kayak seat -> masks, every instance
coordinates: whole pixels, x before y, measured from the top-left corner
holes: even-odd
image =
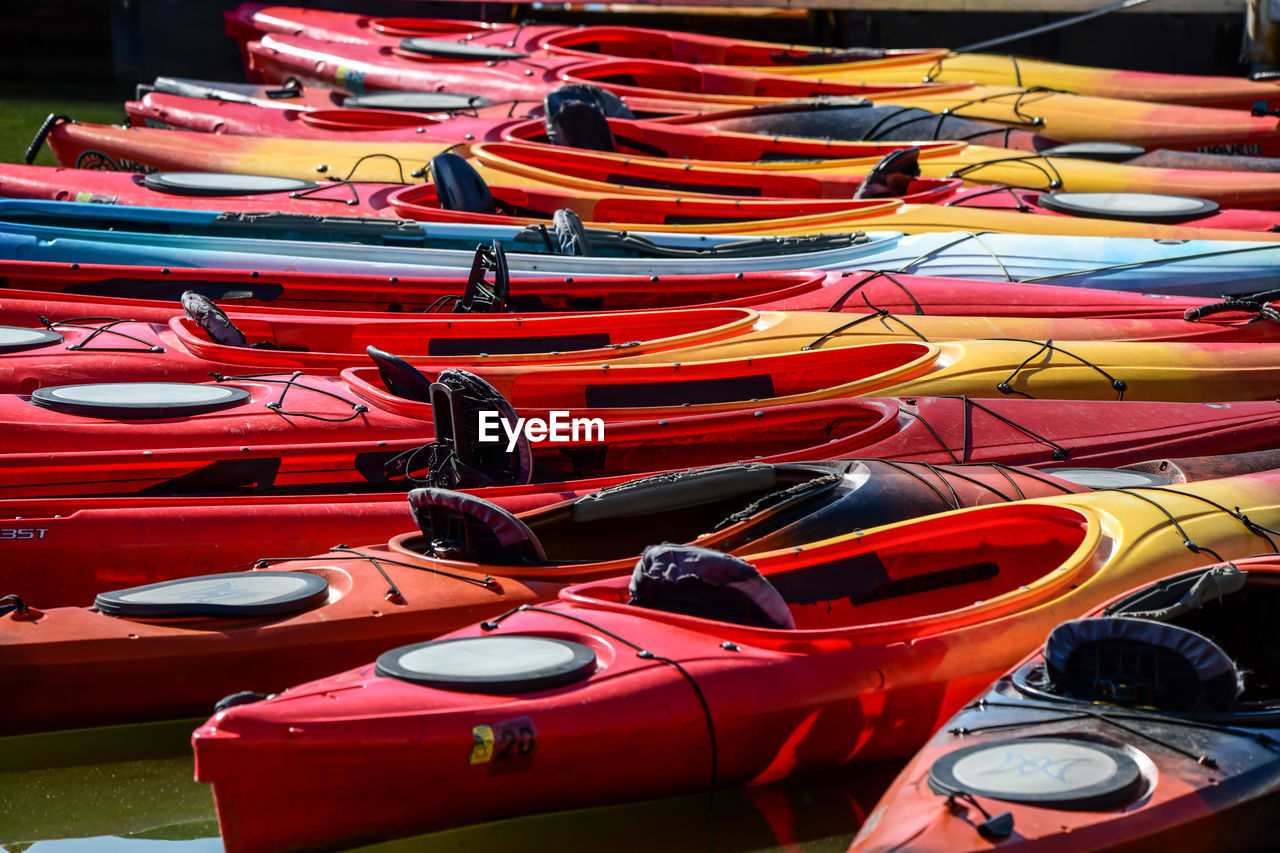
[[[380,378],[389,392],[404,399],[422,403],[430,403],[432,381],[415,367],[400,357],[368,345],[366,352],[378,368]]]
[[[375,347],[366,347],[388,392],[409,401],[430,403],[436,441],[407,454],[409,458],[425,462],[427,473],[418,480],[437,488],[473,488],[530,483],[534,477],[534,452],[525,432],[518,433],[515,446],[508,450],[508,435],[500,420],[511,426],[517,423],[516,411],[498,389],[468,371],[455,369],[442,370],[434,383],[407,361]],[[497,415],[497,420],[489,420],[485,415]]]
[[[879,160],[863,179],[853,197],[855,199],[874,199],[903,197],[909,190],[911,183],[922,175],[919,163],[920,148],[912,147],[891,152]]]
[[[721,552],[692,545],[663,544],[647,546],[636,566],[629,585],[630,605],[736,624],[775,629],[794,629],[795,622],[782,596],[749,562]]]
[[[552,144],[582,149],[605,152],[616,152],[617,144],[603,110],[594,103],[584,100],[562,97],[557,100],[554,92],[544,97],[544,109],[547,135]]]
[[[421,488],[410,491],[408,498],[412,514],[423,535],[423,552],[437,558],[495,565],[538,565],[546,562],[544,551],[537,537],[525,523],[503,508],[468,494],[440,488]]]
[[[575,101],[593,105],[607,118],[635,119],[635,115],[622,99],[612,92],[590,84],[582,83],[569,83],[561,85],[545,96],[543,101],[545,125],[552,143],[578,147],[573,143],[559,141],[554,137],[552,124],[549,119],[556,116],[566,102]]]
[[[180,300],[186,317],[199,326],[215,343],[236,348],[247,348],[249,344],[244,334],[212,300],[198,293],[187,290],[181,295]]]
[[[1049,684],[1056,693],[1080,700],[1149,707],[1176,712],[1228,712],[1242,691],[1242,678],[1234,662],[1216,642],[1201,634],[1176,625],[1126,617],[1101,617],[1072,620],[1055,627],[1046,641],[1044,653]]]
[[[430,172],[436,188],[436,197],[442,209],[476,214],[493,215],[497,213],[496,201],[484,180],[475,169],[460,156],[451,152],[444,152],[433,157],[430,162]]]
[[[573,211],[567,208],[554,211],[552,219],[553,229],[556,239],[558,253],[564,255],[583,257],[592,255],[592,245],[586,229],[578,215]]]
[[[1105,611],[1105,615],[1158,621],[1192,631],[1213,641],[1234,661],[1236,670],[1243,675],[1244,689],[1233,705],[1236,710],[1272,707],[1280,700],[1280,644],[1259,640],[1269,637],[1276,613],[1280,606],[1280,582],[1267,573],[1245,572],[1229,563],[1182,574],[1156,583],[1121,599]]]
[[[478,376],[459,369],[445,369],[427,389],[436,439],[425,449],[428,473],[421,481],[431,486],[451,489],[526,484],[534,479],[533,451],[528,436],[521,430],[513,447],[508,447],[510,438],[504,424],[514,426],[519,418],[510,404],[497,389]],[[403,373],[406,367],[414,373],[407,380],[416,383],[426,377],[402,361],[397,369],[393,361],[387,364]],[[415,385],[412,392],[418,395],[422,391]]]

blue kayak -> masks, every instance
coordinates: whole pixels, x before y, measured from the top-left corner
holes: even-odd
[[[587,230],[592,255],[560,254],[561,236],[548,227],[495,226],[271,213],[246,214],[26,200],[0,200],[0,258],[23,260],[398,275],[432,275],[470,268],[477,245],[501,241],[513,273],[581,275],[659,275],[694,272],[707,274],[786,269],[883,270],[962,279],[1020,281],[1194,296],[1215,296],[1280,288],[1280,243],[1165,240],[951,232],[910,235],[886,232],[787,237]]]

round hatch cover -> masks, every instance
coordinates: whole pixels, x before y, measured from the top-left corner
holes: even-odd
[[[979,744],[955,750],[935,762],[929,772],[929,786],[939,794],[964,793],[1005,801],[1065,810],[1095,810],[1109,808],[1128,801],[1137,794],[1142,784],[1140,769],[1133,759],[1116,749],[1087,741],[1052,738],[1021,738]]]
[[[325,601],[328,595],[328,582],[323,578],[310,573],[278,571],[251,571],[220,574],[172,580],[103,593],[96,597],[95,608],[109,615],[144,619],[205,617],[248,618],[291,614],[309,609]]]
[[[52,330],[23,327],[0,325],[0,353],[8,353],[34,349],[64,340],[60,334]]]
[[[1065,144],[1038,152],[1043,156],[1052,156],[1120,162],[1140,156],[1147,152],[1141,147],[1124,143],[1094,141]]]
[[[363,109],[396,110],[428,113],[435,112],[455,112],[466,111],[493,104],[491,100],[478,95],[440,92],[390,91],[382,91],[347,97],[342,104],[342,108]]]
[[[318,186],[313,182],[291,178],[261,175],[208,172],[158,172],[145,175],[142,183],[149,189],[170,194],[192,196],[232,196],[301,191]]]
[[[238,405],[249,399],[247,390],[230,386],[188,383],[134,382],[72,385],[41,388],[32,392],[31,399],[34,404],[53,410],[76,415],[134,419],[179,417],[204,413]]]
[[[1118,192],[1068,193],[1051,192],[1040,195],[1040,204],[1052,211],[1083,217],[1157,222],[1182,221],[1208,216],[1218,211],[1218,204],[1209,200],[1186,196]]]
[[[596,655],[590,648],[579,643],[540,636],[510,635],[462,638],[427,642],[403,647],[385,653],[377,659],[375,672],[379,675],[442,689],[481,693],[506,693],[544,690],[581,680],[595,669]]]
[[[525,58],[528,54],[513,50],[469,43],[461,43],[420,37],[402,39],[398,46],[401,51],[441,59],[469,61],[503,60]]]
[[[1137,488],[1170,485],[1169,480],[1156,474],[1141,471],[1105,468],[1060,468],[1042,469],[1044,473],[1089,489]]]

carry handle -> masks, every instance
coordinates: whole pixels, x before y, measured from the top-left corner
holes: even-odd
[[[69,117],[61,114],[50,113],[43,122],[25,151],[24,162],[29,165],[33,163],[48,135],[56,124],[62,121],[73,122]]]

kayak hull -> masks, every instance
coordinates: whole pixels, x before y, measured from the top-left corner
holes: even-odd
[[[865,621],[829,623],[827,601],[805,604],[800,592],[790,592],[797,629],[750,627],[628,606],[625,577],[569,588],[555,604],[474,626],[445,639],[549,636],[581,643],[595,652],[596,667],[569,685],[499,696],[413,684],[364,667],[295,688],[277,697],[220,712],[194,734],[198,779],[212,783],[228,850],[307,849],[388,834],[407,834],[494,817],[493,802],[507,814],[767,781],[911,751],[998,672],[1020,658],[1054,624],[1098,604],[1126,587],[1200,561],[1167,526],[1168,516],[1128,494],[1102,493],[959,511],[829,541],[803,553],[777,551],[750,559],[781,590],[822,550],[850,547],[859,555],[890,547],[907,564],[925,536],[957,546],[962,560],[975,554],[966,541],[990,524],[1001,524],[1000,547],[1015,551],[1034,536],[1043,544],[1037,555],[1058,572],[996,598],[923,593],[917,610],[911,594],[867,604]],[[1259,540],[1232,517],[1204,515],[1203,503],[1179,491],[1216,499],[1240,495],[1253,519],[1280,513],[1274,474],[1186,486],[1160,493],[1163,504],[1196,530],[1188,535],[1232,557],[1247,554]],[[390,785],[422,784],[452,768],[450,790],[409,808],[389,796]],[[260,806],[272,781],[276,790],[299,790],[296,822]],[[356,767],[371,758],[388,781],[386,788]],[[1100,525],[1130,546],[1117,552],[1102,542]],[[947,566],[949,555],[930,550],[929,567]],[[511,729],[514,756],[508,760],[498,748]],[[488,742],[479,726],[489,726],[497,744],[491,755],[482,749]],[[613,762],[599,762],[601,742],[613,745]],[[1070,579],[1079,570],[1090,578],[1079,586]],[[1039,558],[1021,569],[1034,575]]]
[[[1139,319],[1178,319],[1217,300],[989,281],[983,282],[872,272],[825,273],[800,271],[658,278],[516,278],[509,301],[511,309],[531,313],[573,310],[635,310],[692,306],[865,313],[871,306],[899,315],[990,316]],[[465,282],[460,276],[399,278],[286,271],[266,274],[236,270],[10,261],[0,262],[0,276],[8,285],[0,302],[0,325],[36,326],[40,315],[57,322],[95,315],[164,325],[180,311],[180,294],[193,290],[228,308],[250,307],[255,313],[299,315],[314,311],[405,313],[426,311],[445,298],[461,296]]]
[[[1262,746],[1275,730],[1264,714],[1165,714],[1156,709],[1132,710],[1111,705],[1056,700],[1026,688],[1033,671],[1044,666],[1044,652],[1038,651],[989,686],[978,701],[967,705],[927,742],[883,795],[871,819],[855,840],[850,853],[888,850],[905,843],[921,851],[1014,849],[1063,850],[1075,845],[1152,851],[1168,844],[1204,843],[1243,848],[1254,847],[1267,832],[1280,778],[1274,754]],[[986,744],[1009,751],[1035,743],[1030,738],[1069,739],[1120,748],[1142,764],[1142,794],[1107,808],[1056,809],[1031,803],[985,797],[983,804],[989,812],[1006,811],[1018,835],[998,843],[980,836],[975,827],[985,820],[960,797],[952,804],[928,782],[934,767],[959,749],[980,750]],[[1230,566],[1246,573],[1245,588],[1264,593],[1280,579],[1280,564],[1266,556],[1231,561]],[[1124,729],[1104,723],[1108,710],[1122,714]],[[1089,616],[1100,617],[1117,602],[1096,609]]]
[[[400,534],[364,549],[359,543],[317,547],[320,557],[282,561],[283,554],[259,552],[261,570],[319,573],[341,596],[302,616],[237,625],[235,620],[152,620],[124,619],[67,603],[84,604],[107,582],[129,586],[203,574],[180,564],[114,577],[100,569],[73,588],[69,579],[43,599],[39,584],[23,583],[23,601],[41,610],[36,625],[0,621],[10,676],[38,678],[41,696],[6,713],[8,730],[64,727],[199,713],[222,696],[250,683],[261,689],[279,689],[297,678],[301,667],[324,673],[362,662],[371,650],[438,634],[500,609],[545,598],[568,582],[624,571],[635,557],[535,567],[481,565],[424,556],[420,533]],[[850,484],[833,493],[844,497],[770,532],[767,509],[755,526],[764,534],[749,547],[764,548],[821,537],[822,532],[908,519],[938,509],[1073,493],[1083,488],[1045,474],[996,465],[935,469],[871,460],[804,466],[821,474],[848,475]],[[81,694],[73,687],[88,653],[99,663],[98,683],[128,685],[129,691]],[[347,638],[348,646],[322,644],[323,662],[304,663],[321,629]],[[523,520],[539,528],[538,518],[564,512],[548,503],[541,514],[528,509]],[[727,532],[734,542],[750,542],[748,521]],[[500,499],[498,505],[511,512],[520,509],[522,499]],[[403,601],[386,599],[388,582],[395,584]],[[680,529],[651,512],[648,522]],[[400,499],[401,531],[411,523]],[[588,491],[562,491],[565,499],[588,495]],[[377,570],[382,564],[393,569],[386,580]],[[441,590],[442,580],[458,586],[458,590]],[[582,553],[583,545],[568,543],[570,552]],[[57,601],[70,593],[72,602]]]
[[[247,61],[246,44],[272,32],[320,40],[392,44],[405,37],[421,37],[518,47],[594,58],[600,55],[641,56],[702,64],[766,67],[775,73],[814,74],[849,73],[862,80],[910,80],[967,81],[989,85],[1040,87],[1106,97],[1248,110],[1253,102],[1277,96],[1275,83],[1235,77],[1155,73],[1071,65],[1026,57],[977,53],[955,54],[936,49],[848,51],[845,63],[839,50],[732,39],[699,34],[621,26],[529,26],[420,18],[376,18],[319,10],[246,3],[224,14],[228,33],[237,39]]]
[[[1011,398],[992,400],[920,397],[902,401],[868,398],[765,407],[739,412],[650,419],[642,417],[606,424],[604,458],[596,441],[552,441],[533,445],[540,474],[531,484],[498,487],[492,494],[505,497],[542,495],[565,489],[598,488],[632,477],[695,465],[727,463],[756,457],[768,462],[828,458],[872,457],[939,464],[1000,462],[1038,467],[1064,463],[1114,467],[1157,455],[1198,456],[1276,448],[1277,407],[1268,401],[1212,404],[1081,402]],[[314,435],[305,443],[251,443],[170,448],[11,453],[0,456],[0,497],[23,499],[84,495],[291,494],[323,492],[400,492],[412,485],[392,461],[423,446],[431,437],[430,423],[413,415],[426,409],[423,404],[394,404],[370,376],[365,391],[389,412],[408,413],[402,422],[411,425],[397,438],[342,440]],[[35,540],[14,547],[39,546]]]
[[[1257,292],[1280,287],[1273,255],[1280,251],[1272,242],[1201,240],[1166,242],[1129,238],[1073,237],[1009,234],[875,232],[781,237],[675,232],[589,232],[599,256],[583,257],[551,253],[540,230],[483,224],[409,223],[390,220],[290,217],[106,205],[98,207],[51,201],[0,200],[0,259],[202,267],[419,276],[472,267],[476,247],[497,240],[504,244],[510,269],[516,274],[569,275],[686,275],[692,259],[704,275],[805,269],[876,270],[968,279],[1041,282],[1050,284],[1199,296]]]

